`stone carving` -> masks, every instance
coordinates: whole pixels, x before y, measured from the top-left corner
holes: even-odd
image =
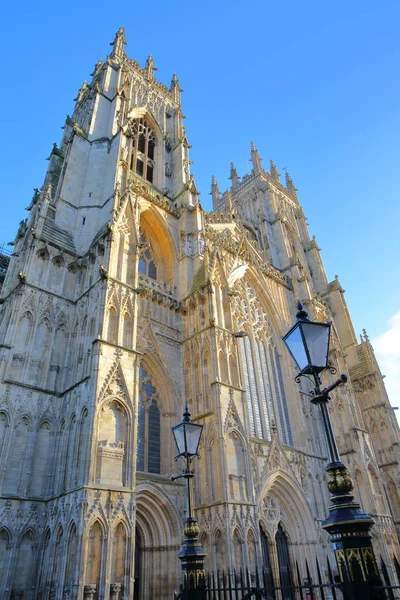
[[[270,523],[277,523],[280,518],[280,511],[279,504],[275,497],[269,494],[263,499],[262,508],[265,519]]]
[[[240,430],[243,429],[237,409],[233,399],[230,399],[225,419],[224,426],[225,431],[236,428]]]
[[[84,586],[84,600],[94,600],[96,592],[97,587],[96,584],[90,584]]]
[[[111,584],[110,585],[110,600],[119,600],[120,596],[121,592],[122,594],[123,587],[121,583],[113,583]]]

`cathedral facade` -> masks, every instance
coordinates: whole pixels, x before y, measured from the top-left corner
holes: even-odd
[[[0,599],[158,600],[171,598],[180,578],[179,552],[186,508],[186,484],[170,479],[177,471],[171,427],[179,422],[186,402],[194,420],[204,426],[195,478],[194,503],[208,570],[248,567],[250,573],[265,567],[277,583],[306,558],[312,571],[317,557],[325,558],[332,550],[322,526],[330,500],[325,475],[326,453],[318,409],[309,402],[307,385],[295,383],[296,370],[281,338],[294,322],[297,300],[301,300],[313,320],[333,321],[330,360],[339,373],[349,373],[349,382],[333,392],[330,407],[340,452],[354,479],[356,500],[374,518],[373,543],[377,557],[400,559],[399,432],[367,334],[357,341],[339,280],[327,281],[316,239],[310,237],[294,184],[287,172],[283,183],[274,163],[265,171],[255,145],[251,145],[252,171],[241,178],[231,164],[231,187],[222,194],[212,178],[213,212],[204,212],[190,171],[189,148],[182,115],[179,80],[174,74],[169,88],[156,81],[154,60],[150,55],[144,68],[126,55],[124,29],[117,31],[109,57],[95,65],[92,80],[79,90],[73,115],[67,117],[60,146],[53,145],[44,184],[33,196],[27,219],[20,224],[2,291],[0,333]]]

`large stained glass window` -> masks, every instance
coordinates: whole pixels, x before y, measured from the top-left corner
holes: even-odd
[[[254,291],[249,284],[241,282],[238,286],[241,290],[241,294],[235,297],[234,316],[237,331],[244,331],[249,335],[239,338],[239,343],[242,366],[243,382],[245,388],[251,436],[267,440],[271,439],[272,422],[276,424],[283,443],[287,445],[293,445],[293,440],[279,354],[274,342],[274,337],[272,328]]]
[[[137,470],[142,472],[155,473],[160,473],[160,412],[158,404],[158,393],[145,369],[142,365],[140,368],[140,377],[138,411],[138,425],[137,458]]]

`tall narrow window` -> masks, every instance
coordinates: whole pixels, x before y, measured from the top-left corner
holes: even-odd
[[[152,249],[150,243],[146,237],[143,231],[141,229],[140,234],[140,241],[139,262],[138,269],[140,274],[144,275],[154,280],[158,279],[157,278],[157,268],[155,263]]]
[[[293,445],[293,441],[285,392],[283,382],[283,378],[280,363],[279,355],[276,348],[270,347],[270,362],[272,369],[274,383],[276,395],[279,418],[283,442],[289,445]]]
[[[131,150],[131,154],[130,169],[146,179],[152,183],[154,175],[154,159],[156,140],[155,135],[149,124],[145,118],[141,118],[134,121],[131,128],[132,143]]]
[[[259,345],[256,341],[246,337],[247,338],[240,338],[244,377],[251,433],[254,437],[270,439],[270,418],[267,406],[267,399],[265,391],[268,384],[267,374],[262,372]]]
[[[249,364],[247,359],[245,343],[242,337],[240,340],[240,348],[241,352],[242,362],[244,377],[244,385],[245,385],[249,419],[250,427],[250,432],[252,436],[256,436],[257,434],[254,417],[254,409],[251,394],[251,386],[252,372],[249,368]]]
[[[140,366],[140,385],[138,409],[138,430],[137,453],[137,471],[153,473],[160,473],[160,410],[158,404],[158,396],[157,391],[144,367]]]
[[[245,327],[249,335],[239,338],[240,356],[242,365],[243,383],[246,390],[246,396],[251,436],[267,440],[271,440],[272,421],[276,423],[279,433],[284,444],[293,446],[293,441],[283,377],[278,350],[275,345],[272,327],[253,289],[248,283],[240,283],[240,294],[234,297],[234,306],[233,313],[236,329],[241,332]]]

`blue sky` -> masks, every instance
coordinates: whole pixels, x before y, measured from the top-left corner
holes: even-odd
[[[396,1],[309,2],[256,0],[249,2],[226,1],[193,3],[178,1],[144,3],[120,2],[29,3],[25,0],[3,7],[1,39],[3,48],[0,122],[2,142],[0,146],[2,217],[0,225],[0,242],[13,239],[19,220],[25,217],[33,188],[41,186],[52,143],[59,140],[65,115],[73,110],[72,100],[83,81],[88,78],[97,60],[109,53],[109,44],[120,24],[125,26],[129,55],[143,65],[148,54],[152,52],[157,68],[157,78],[168,85],[175,70],[185,91],[182,100],[191,150],[192,168],[204,208],[210,208],[210,175],[216,174],[221,190],[228,186],[229,164],[234,161],[241,176],[249,170],[250,140],[254,141],[267,168],[272,157],[282,174],[286,166],[298,189],[299,199],[308,218],[311,233],[316,235],[330,280],[337,272],[343,285],[357,334],[364,326],[372,338],[383,335],[393,327],[393,319],[400,311],[399,242],[400,192],[399,164],[400,112],[400,38],[398,34],[400,3]]]

